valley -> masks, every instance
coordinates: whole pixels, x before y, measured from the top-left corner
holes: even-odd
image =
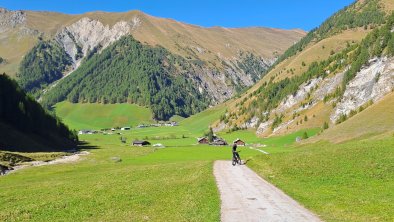
[[[149,15],[141,11],[115,12],[92,11],[84,13],[64,14],[59,12],[0,9],[0,74],[0,105],[0,221],[277,221],[394,221],[394,215],[394,58],[394,4],[389,0],[358,0],[338,11],[312,30],[248,27],[242,28],[206,27]],[[236,151],[241,157],[240,165],[236,163]]]
[[[213,174],[213,161],[218,160],[229,160],[231,156],[231,148],[202,145],[196,145],[198,137],[202,136],[206,128],[193,127],[202,124],[207,125],[214,116],[218,116],[221,112],[211,111],[205,113],[208,120],[202,120],[197,116],[182,120],[179,127],[133,129],[129,132],[118,131],[122,135],[81,135],[80,140],[88,143],[90,148],[86,149],[90,154],[73,163],[34,167],[20,170],[0,178],[2,193],[2,205],[6,206],[0,214],[2,220],[9,218],[38,221],[55,219],[61,217],[67,220],[126,219],[159,221],[163,220],[216,221],[220,218],[220,200]],[[279,137],[257,138],[253,132],[245,131],[219,134],[229,142],[241,137],[249,146],[240,148],[242,157],[250,168],[272,183],[323,219],[329,221],[384,221],[394,217],[387,202],[392,198],[391,186],[393,181],[389,172],[392,165],[394,137],[390,134],[364,137],[361,141],[350,141],[339,144],[324,142],[300,145],[295,142],[304,132]],[[145,147],[134,147],[130,145],[135,139],[146,139],[152,144],[161,143],[165,148]],[[251,148],[253,144],[265,145],[259,149],[269,152],[269,156]],[[317,130],[307,131],[314,140]],[[52,206],[44,211],[39,206]],[[121,142],[120,137],[126,137],[126,143]],[[26,187],[23,189],[14,189],[18,187]]]

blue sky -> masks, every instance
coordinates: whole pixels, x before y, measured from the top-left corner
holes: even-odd
[[[355,0],[62,0],[0,0],[0,6],[14,10],[18,9],[33,10],[56,11],[71,14],[78,14],[91,11],[95,11],[122,12],[137,9],[154,16],[169,18],[188,23],[208,27],[214,26],[235,27],[242,27],[257,26],[281,28],[285,29],[300,28],[305,30],[309,30],[317,26],[336,11],[352,3]]]

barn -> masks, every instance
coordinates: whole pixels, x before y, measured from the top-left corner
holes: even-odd
[[[208,138],[204,137],[200,138],[197,138],[198,142],[198,144],[209,144],[209,142]]]
[[[144,141],[136,140],[132,142],[132,145],[135,146],[145,146],[150,145],[150,142],[146,141]]]

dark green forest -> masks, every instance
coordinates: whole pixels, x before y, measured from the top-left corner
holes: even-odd
[[[17,83],[4,74],[0,74],[0,150],[21,151],[50,151],[71,149],[75,148],[78,139],[76,133],[71,131],[58,119],[49,114],[31,97],[25,94],[23,90],[19,87]]]
[[[17,74],[19,83],[22,88],[27,91],[33,94],[44,87],[53,82],[59,79],[63,76],[63,72],[72,64],[72,60],[70,56],[65,52],[63,48],[53,41],[40,41],[23,59],[20,66],[19,70]]]
[[[45,95],[42,104],[49,108],[58,102],[66,100],[75,103],[134,103],[151,108],[155,119],[162,120],[168,120],[172,115],[188,116],[199,112],[207,108],[210,101],[208,96],[200,93],[186,75],[192,69],[192,65],[186,60],[170,53],[165,49],[161,47],[153,47],[142,44],[130,36],[125,36],[101,52],[89,56],[77,70],[64,81],[59,82],[56,87]]]

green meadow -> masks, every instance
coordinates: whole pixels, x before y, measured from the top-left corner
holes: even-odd
[[[68,102],[62,102],[55,105],[56,113],[71,129],[81,130],[82,129],[97,129],[128,126],[135,126],[142,123],[152,123],[152,114],[149,108],[142,107],[134,104],[104,104],[106,105],[95,103],[75,104]]]
[[[334,144],[326,142],[321,142],[299,146],[295,146],[285,152],[281,152],[270,155],[264,155],[256,156],[248,165],[261,176],[280,188],[308,208],[314,211],[325,221],[394,221],[394,136],[390,135],[383,138],[369,138],[351,141],[339,144]]]
[[[97,134],[79,136],[86,145],[80,148],[89,151],[90,155],[84,156],[82,160],[72,163],[26,168],[0,178],[0,221],[56,221],[60,220],[69,221],[220,221],[220,200],[213,173],[213,161],[218,160],[231,160],[231,146],[217,147],[197,144],[196,138],[202,136],[208,129],[208,125],[224,112],[224,107],[217,107],[185,119],[179,118],[180,126],[174,127],[153,127],[120,131],[111,135]],[[254,171],[278,187],[326,221],[393,221],[394,191],[390,188],[394,187],[394,136],[388,134],[335,144],[325,142],[296,144],[295,139],[306,132],[312,138],[320,129],[310,129],[278,137],[258,138],[253,131],[222,132],[218,134],[230,143],[237,138],[244,139],[248,146],[240,148],[241,156]],[[161,144],[166,148],[146,147],[131,147],[131,142],[136,139],[147,139],[153,144]],[[68,115],[58,114],[71,122],[75,121],[74,127],[78,127],[77,118],[70,113],[84,113],[70,110]],[[97,124],[83,123],[87,128],[108,126]],[[249,145],[270,153],[266,155],[256,150],[249,149]],[[131,120],[127,123],[138,122],[141,120]],[[121,137],[126,138],[126,143],[122,143]],[[33,158],[40,154],[28,154]]]
[[[231,151],[230,147],[218,147],[191,145],[189,139],[177,139],[159,140],[169,147],[157,149],[150,147],[133,147],[127,144],[122,144],[118,135],[98,135],[85,135],[80,138],[94,148],[89,150],[90,154],[85,159],[75,163],[36,167],[21,170],[0,178],[0,205],[3,206],[0,212],[0,221],[56,221],[60,219],[67,221],[75,220],[80,221],[218,221],[220,217],[220,204],[219,197],[212,171],[213,161],[219,159],[231,159]],[[260,153],[243,147],[243,156],[250,158]],[[131,141],[133,132],[121,135]],[[121,162],[114,161],[113,157],[120,158]]]

